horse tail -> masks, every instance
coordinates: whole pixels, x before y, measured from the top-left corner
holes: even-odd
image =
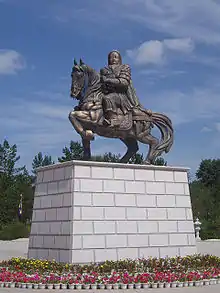
[[[170,150],[173,144],[174,140],[174,132],[171,120],[165,115],[160,113],[153,112],[151,117],[153,125],[154,124],[159,129],[161,134],[161,138],[158,145],[156,146],[155,150],[156,156],[160,156],[163,152],[168,153]]]

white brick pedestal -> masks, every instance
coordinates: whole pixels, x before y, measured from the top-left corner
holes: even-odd
[[[32,224],[29,242],[28,258],[34,258],[56,260],[61,262],[80,263],[96,262],[108,260],[117,260],[122,258],[163,257],[167,256],[186,255],[196,253],[196,246],[187,173],[187,169],[183,168],[156,166],[132,165],[94,162],[73,161],[45,167],[39,169],[37,175],[37,183],[34,201]]]

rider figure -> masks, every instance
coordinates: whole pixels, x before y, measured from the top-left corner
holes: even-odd
[[[108,58],[108,66],[100,70],[100,78],[102,85],[102,90],[104,94],[103,98],[102,103],[104,114],[104,124],[114,127],[120,125],[120,121],[118,115],[118,109],[120,109],[125,116],[130,111],[134,108],[138,108],[141,107],[140,103],[134,89],[132,85],[131,74],[131,70],[129,65],[122,64],[122,59],[120,53],[115,50],[109,53]]]

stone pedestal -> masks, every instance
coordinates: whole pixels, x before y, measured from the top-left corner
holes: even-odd
[[[74,263],[81,263],[96,262],[108,260],[118,260],[122,258],[162,257],[179,255],[183,256],[196,253],[196,247],[191,205],[187,173],[188,169],[182,168],[157,166],[130,165],[110,163],[74,161],[44,167],[39,169],[37,175],[37,185],[34,200],[32,224],[29,243],[28,257]]]

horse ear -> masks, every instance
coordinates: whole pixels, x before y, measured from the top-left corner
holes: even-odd
[[[84,63],[80,57],[80,66],[84,65]]]
[[[74,66],[77,66],[78,65],[76,59],[74,57]]]

